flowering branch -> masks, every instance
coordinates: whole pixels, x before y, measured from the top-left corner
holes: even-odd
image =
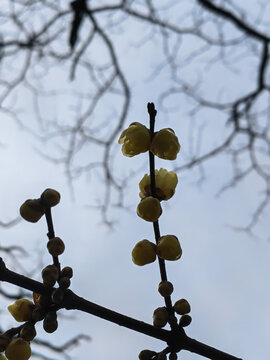
[[[60,308],[64,308],[68,310],[77,310],[85,312],[133,330],[158,339],[164,341],[172,347],[176,347],[180,350],[187,350],[214,360],[241,360],[241,359],[225,353],[188,337],[184,330],[176,334],[174,332],[163,329],[157,328],[151,325],[124,315],[96,304],[80,297],[70,290],[67,290]],[[41,283],[12,271],[7,268],[2,258],[0,258],[0,281],[7,282],[28,290],[42,294],[46,294],[47,288]]]
[[[36,337],[35,323],[42,320],[44,330],[49,333],[55,332],[58,326],[57,313],[60,309],[77,310],[85,312],[112,322],[130,329],[166,342],[166,347],[158,353],[150,350],[142,350],[139,355],[139,360],[166,360],[169,353],[169,360],[177,360],[177,353],[184,349],[193,352],[213,360],[240,360],[240,359],[192,339],[186,335],[184,328],[190,324],[192,319],[188,314],[192,308],[186,299],[181,299],[172,304],[171,295],[173,291],[173,286],[167,279],[165,261],[174,261],[181,258],[182,251],[178,238],[174,235],[167,235],[161,236],[158,220],[162,213],[161,201],[170,199],[174,194],[178,180],[176,174],[165,169],[155,170],[155,162],[154,155],[166,160],[175,160],[180,149],[180,145],[174,131],[168,128],[155,132],[155,119],[157,112],[153,103],[148,103],[148,111],[150,119],[150,129],[139,123],[132,123],[120,136],[119,143],[123,144],[122,151],[124,155],[131,157],[149,151],[150,176],[146,174],[139,185],[141,200],[137,208],[137,215],[146,221],[152,222],[155,235],[156,245],[145,239],[137,243],[132,252],[132,259],[135,264],[141,266],[148,264],[158,259],[161,281],[157,289],[165,302],[165,307],[158,307],[153,314],[153,325],[142,322],[89,301],[79,296],[69,289],[73,272],[71,267],[60,268],[59,256],[65,251],[65,244],[59,237],[55,237],[51,208],[59,203],[60,195],[56,190],[46,189],[38,199],[30,199],[25,201],[20,208],[20,215],[29,222],[36,222],[45,214],[48,230],[47,235],[49,239],[47,246],[48,252],[52,255],[53,265],[46,266],[42,271],[43,284],[12,271],[6,267],[4,261],[0,257],[0,281],[8,282],[33,292],[34,303],[27,299],[20,299],[7,308],[17,322],[24,322],[20,326],[7,330],[4,334],[0,334],[0,352],[4,351],[8,360],[28,360],[31,355],[30,341]],[[161,329],[168,323],[171,330]],[[178,323],[176,314],[182,315]]]

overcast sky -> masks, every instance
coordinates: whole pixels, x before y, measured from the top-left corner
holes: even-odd
[[[166,263],[168,278],[174,285],[173,302],[184,297],[190,302],[193,321],[186,331],[189,336],[245,360],[268,360],[270,355],[269,336],[270,330],[269,315],[270,292],[269,288],[270,268],[269,226],[268,222],[269,212],[265,212],[257,228],[258,238],[232,230],[232,225],[242,225],[247,223],[260,196],[260,183],[256,177],[251,177],[234,189],[227,191],[220,198],[215,196],[231,170],[227,158],[223,156],[206,164],[206,180],[200,185],[196,184],[197,174],[192,171],[178,174],[179,182],[174,197],[163,205],[163,213],[160,219],[161,235],[174,234],[179,238],[183,251],[183,256],[179,261]],[[120,172],[145,165],[130,182],[126,190],[126,203],[131,211],[111,208],[111,216],[116,221],[112,231],[103,225],[98,211],[87,206],[94,200],[100,186],[99,179],[82,177],[74,182],[75,201],[72,197],[63,167],[55,165],[39,155],[35,149],[43,149],[39,141],[27,132],[21,129],[7,117],[1,114],[1,165],[0,220],[7,221],[18,216],[18,209],[26,199],[38,197],[46,187],[56,188],[62,195],[61,202],[53,211],[56,235],[65,240],[66,250],[60,259],[62,266],[71,265],[74,270],[71,289],[88,300],[151,324],[154,308],[163,306],[163,300],[157,291],[159,273],[157,261],[145,267],[138,267],[131,262],[131,250],[137,242],[143,239],[154,241],[152,224],[145,222],[136,215],[136,207],[139,200],[138,182],[148,170],[147,153],[131,159],[123,157],[119,146],[118,166]],[[165,346],[161,342],[86,314],[73,312],[75,319],[59,320],[59,329],[52,335],[48,335],[38,326],[38,336],[59,344],[79,333],[85,333],[91,336],[92,342],[82,344],[72,350],[72,360],[83,360],[94,359],[103,360],[136,359],[142,349],[162,350]],[[157,102],[161,87],[166,80],[164,74],[153,83],[146,81],[146,70],[154,65],[158,50],[150,46],[149,53],[144,51],[138,56],[140,49],[130,50],[123,61],[123,65],[129,72],[132,84],[132,105],[127,124],[137,121],[148,124],[146,108],[147,101]],[[46,251],[46,225],[43,217],[38,224],[31,224],[24,221],[9,229],[1,229],[1,246],[13,244],[22,245],[29,255],[21,261],[24,267],[20,272],[35,270],[39,265],[40,269],[52,261]],[[177,165],[182,163],[181,157],[188,152],[187,126],[184,121],[185,112],[183,108],[169,117],[158,111],[156,129],[167,126],[175,129],[182,147],[177,160]],[[196,359],[201,357],[183,351],[179,357],[183,360]],[[173,163],[157,159],[156,167],[172,168]],[[204,142],[216,135],[209,130],[204,135]],[[9,326],[15,326],[15,321],[1,314]],[[33,276],[38,280],[42,279],[36,272]],[[1,303],[1,313],[7,306]],[[29,119],[29,124],[34,123],[34,119]],[[22,102],[25,95],[21,92]]]

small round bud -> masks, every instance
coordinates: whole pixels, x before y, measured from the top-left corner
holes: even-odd
[[[173,284],[171,282],[167,281],[162,281],[159,283],[158,290],[161,295],[161,296],[166,297],[171,295],[173,291]]]
[[[191,310],[191,308],[189,302],[185,299],[181,299],[177,301],[176,302],[173,307],[176,313],[182,315],[189,313]]]
[[[37,307],[33,310],[32,315],[32,320],[36,322],[43,320],[45,316],[45,309],[42,307]]]
[[[51,296],[48,294],[41,294],[39,298],[39,304],[41,307],[46,309],[47,308],[51,305]]]
[[[165,260],[178,260],[182,255],[182,250],[179,241],[177,237],[173,235],[164,235],[166,236],[161,236],[158,241],[157,248],[157,255],[161,258]]]
[[[132,251],[132,260],[136,265],[141,266],[154,262],[156,258],[156,245],[148,240],[147,241],[146,239],[141,241],[136,244]]]
[[[21,205],[20,210],[20,215],[27,221],[34,223],[36,222],[43,216],[44,212],[43,208],[41,204],[40,199],[28,199]]]
[[[36,334],[35,326],[33,324],[27,323],[23,326],[23,327],[20,332],[20,337],[24,339],[26,341],[31,341],[35,338]]]
[[[32,312],[34,308],[34,305],[30,300],[26,299],[19,299],[15,301],[15,303],[9,306],[8,305],[8,310],[14,318],[16,321],[21,322],[27,321],[31,319]]]
[[[171,354],[170,352],[169,359],[170,360],[177,360],[178,356],[177,358],[177,353],[172,352]]]
[[[157,353],[155,351],[147,350],[143,350],[139,353],[138,358],[141,360],[152,360],[152,359]]]
[[[156,309],[153,314],[153,325],[157,327],[163,327],[167,324],[169,317],[167,310],[165,307],[160,307]]]
[[[179,322],[179,326],[181,327],[185,327],[189,325],[190,325],[190,324],[192,320],[191,316],[186,314],[184,315],[182,315]]]
[[[0,334],[0,352],[3,352],[6,348],[10,342],[12,340],[9,337],[3,334]]]
[[[57,315],[56,311],[51,311],[47,312],[47,313],[45,317],[45,321],[48,322],[52,322],[57,320]]]
[[[54,286],[58,278],[58,270],[56,266],[54,265],[48,265],[42,270],[42,274],[43,282],[45,286]]]
[[[23,360],[27,360],[30,358],[31,354],[31,349],[28,341],[26,341],[19,337],[12,340],[7,347],[5,351],[5,354],[8,360],[19,360],[17,359]]]
[[[56,256],[60,255],[64,252],[65,248],[65,245],[62,239],[58,237],[56,237],[51,239],[50,239],[47,244],[47,247],[49,252],[52,256]]]
[[[59,283],[59,287],[63,288],[61,289],[65,289],[69,288],[69,287],[71,283],[70,279],[67,277],[62,277],[61,279],[60,277]]]
[[[67,266],[63,268],[61,272],[61,276],[64,277],[72,278],[73,276],[73,269],[71,267]]]
[[[59,288],[54,290],[51,296],[51,299],[54,304],[60,305],[62,303],[64,296],[64,291]]]
[[[57,320],[51,321],[46,321],[46,319],[44,319],[43,323],[43,327],[46,332],[48,333],[52,333],[57,330],[58,326],[58,324]]]
[[[60,199],[61,197],[59,192],[53,189],[47,188],[49,189],[44,190],[44,191],[41,195],[41,200],[44,205],[45,206],[49,207],[53,207],[57,205],[60,201]]]
[[[162,213],[162,210],[159,199],[149,196],[141,200],[137,207],[137,215],[143,219],[150,222],[156,222]]]

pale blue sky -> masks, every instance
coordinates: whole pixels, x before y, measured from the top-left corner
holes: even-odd
[[[244,233],[233,231],[229,225],[242,225],[247,223],[259,199],[260,181],[253,176],[236,188],[225,193],[219,198],[214,197],[230,173],[229,159],[223,156],[206,164],[206,181],[200,186],[196,186],[197,174],[192,171],[178,174],[179,182],[174,197],[163,206],[163,213],[160,219],[161,234],[173,234],[179,237],[184,255],[179,261],[167,263],[168,278],[174,285],[173,302],[183,297],[188,299],[191,304],[193,321],[186,331],[189,336],[246,360],[268,360],[270,353],[269,339],[270,265],[270,253],[268,227],[269,210],[264,213],[257,227],[258,238],[251,237]],[[71,289],[91,301],[151,324],[154,309],[163,305],[163,300],[157,291],[159,274],[157,262],[141,268],[134,265],[131,260],[131,251],[135,243],[145,238],[153,241],[152,225],[139,218],[135,213],[138,200],[138,182],[148,170],[147,153],[131,159],[124,158],[118,144],[117,168],[120,174],[145,165],[131,181],[126,191],[126,203],[131,211],[112,208],[110,214],[116,221],[113,232],[102,225],[99,212],[87,207],[100,191],[100,180],[83,176],[74,183],[75,201],[72,200],[63,168],[47,161],[35,152],[36,148],[50,150],[1,114],[1,167],[0,220],[7,221],[17,216],[19,207],[27,198],[36,197],[48,186],[57,189],[62,195],[61,203],[53,211],[56,234],[65,241],[66,250],[60,259],[63,266],[70,265],[74,270]],[[162,343],[92,316],[80,313],[75,320],[59,321],[59,329],[52,335],[45,334],[41,326],[38,327],[38,335],[58,344],[78,333],[84,332],[92,337],[92,341],[72,350],[72,360],[83,360],[94,359],[103,360],[136,359],[140,350],[147,348],[159,351],[165,347]],[[153,83],[146,80],[159,55],[159,47],[155,42],[142,52],[138,49],[126,51],[129,41],[135,41],[137,35],[131,26],[130,38],[124,39],[119,51],[125,54],[123,65],[128,72],[132,88],[132,102],[126,125],[135,121],[147,124],[146,102],[151,101],[157,102],[161,90],[170,80],[168,73],[162,73]],[[10,229],[1,229],[1,245],[21,244],[30,255],[23,262],[26,269],[34,269],[39,261],[41,268],[52,261],[46,251],[46,233],[45,218],[36,224],[23,222]],[[179,111],[169,117],[162,112],[158,113],[156,128],[173,127],[183,147],[175,163],[180,166],[184,161],[182,157],[188,152],[188,123],[183,98],[178,101]],[[221,137],[219,126],[215,126],[204,134],[206,145],[214,136]],[[66,104],[57,104],[57,98],[52,106],[60,118],[68,115],[60,111]],[[197,355],[184,352],[180,354],[181,360],[201,359]],[[174,163],[158,160],[156,166],[171,169]],[[62,72],[57,80],[64,86],[71,86]],[[27,104],[28,95],[21,91],[21,102]],[[36,119],[30,116],[26,123],[31,127]],[[16,323],[7,315],[7,323],[13,327]],[[53,88],[53,79],[48,76],[45,81]],[[209,86],[214,90],[215,80],[213,76]],[[111,108],[115,105],[109,102],[107,107]],[[40,275],[35,275],[36,279],[40,280]]]

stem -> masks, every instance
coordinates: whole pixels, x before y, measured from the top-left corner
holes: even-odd
[[[150,174],[150,178],[151,196],[156,198],[155,173],[155,161],[154,154],[149,150],[149,160]],[[168,312],[171,316],[169,321],[171,328],[175,328],[177,325],[177,323],[172,305],[171,296],[164,297],[166,307]],[[157,113],[154,103],[148,103],[147,106],[150,119],[150,127],[151,137],[154,133],[155,122],[155,118]],[[167,281],[167,276],[166,272],[165,261],[159,257],[158,258],[159,265],[161,280],[163,281]],[[156,245],[160,237],[160,232],[158,220],[152,224],[153,226],[155,235]]]
[[[55,235],[53,223],[52,218],[51,207],[46,207],[45,210],[45,214],[48,230],[47,237],[48,235],[49,240],[55,237]],[[61,267],[58,256],[52,256],[53,260],[53,264],[57,267],[59,275],[60,275],[61,269]]]
[[[167,342],[170,336],[170,331],[158,328],[151,325],[124,315],[91,302],[83,298],[78,296],[70,290],[67,290],[63,306],[67,309],[79,310],[99,317],[130,329],[144,334]]]

